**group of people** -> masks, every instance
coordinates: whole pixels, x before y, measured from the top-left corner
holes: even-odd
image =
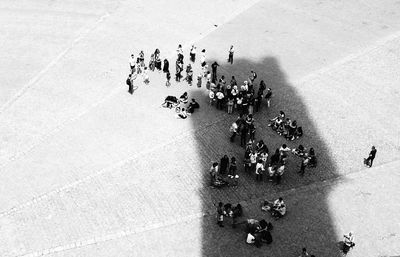
[[[294,140],[302,136],[303,132],[302,127],[297,125],[297,121],[296,120],[292,120],[289,118],[285,117],[285,113],[282,111],[280,111],[279,115],[270,120],[271,122],[268,126],[270,127],[280,135],[287,139],[288,140]]]
[[[215,187],[219,188],[227,185],[236,186],[238,185],[239,174],[238,176],[237,172],[237,164],[235,156],[230,158],[226,155],[224,155],[220,160],[220,162],[214,162],[211,167],[209,172],[210,174],[210,181],[212,186]]]
[[[170,95],[166,97],[162,106],[166,108],[174,108],[177,113],[176,117],[178,118],[185,119],[190,115],[197,109],[201,107],[200,106],[198,102],[193,98],[192,98],[190,103],[188,105],[188,94],[189,93],[185,92],[178,98]]]

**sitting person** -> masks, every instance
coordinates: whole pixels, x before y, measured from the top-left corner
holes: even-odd
[[[270,232],[271,231],[273,227],[271,223],[270,222],[266,222],[264,219],[259,222],[259,227],[256,232],[256,238],[257,236],[260,238],[261,242],[264,242],[268,244],[272,243],[272,236]]]
[[[281,197],[276,200],[273,203],[268,201],[269,200],[264,201],[263,205],[262,205],[261,209],[265,211],[269,211],[273,217],[274,217],[277,219],[283,217],[286,213],[286,206]]]
[[[176,117],[178,118],[185,119],[188,117],[188,113],[186,112],[185,108],[182,108],[179,113],[178,113]]]
[[[268,125],[269,126],[274,130],[277,131],[279,128],[279,131],[283,131],[283,129],[282,125],[283,121],[281,117],[279,116],[271,120],[273,122]]]
[[[307,153],[308,162],[308,166],[315,168],[317,165],[317,160],[314,149],[312,148],[310,148],[308,155]]]
[[[263,141],[264,140],[260,140],[256,145],[256,150],[258,154],[264,153],[263,152],[268,154],[269,152],[268,148],[267,147]]]
[[[300,157],[304,157],[306,154],[306,150],[303,145],[300,144],[298,147],[292,150],[292,153]]]
[[[165,99],[164,103],[161,105],[164,107],[171,108],[175,105],[178,104],[178,99],[174,96],[167,96]]]
[[[353,233],[351,232],[349,232],[349,234],[344,235],[344,240],[343,249],[342,249],[344,254],[347,254],[349,252],[350,248],[354,247],[355,246]]]
[[[294,136],[296,139],[302,136],[303,135],[303,131],[301,126],[299,127],[297,127],[296,132],[295,130]]]
[[[188,96],[187,92],[185,92],[180,96],[179,100],[183,103],[187,103],[188,101]]]
[[[187,110],[188,113],[192,113],[196,110],[194,109],[198,109],[200,106],[193,97],[191,102],[190,102],[188,107]]]
[[[287,127],[287,133],[285,137],[287,137],[285,138],[289,140],[293,140],[297,137],[295,137],[295,133],[297,129],[297,124],[296,120],[292,121],[291,121],[289,125]]]

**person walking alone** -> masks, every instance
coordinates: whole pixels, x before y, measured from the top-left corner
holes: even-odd
[[[233,61],[234,49],[233,45],[231,45],[229,50],[228,61],[229,63],[233,64]]]
[[[376,150],[375,146],[372,146],[371,150],[369,154],[368,158],[364,159],[364,164],[368,167],[372,167],[373,161],[375,158],[377,150]]]

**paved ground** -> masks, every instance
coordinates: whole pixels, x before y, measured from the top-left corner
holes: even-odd
[[[173,256],[246,255],[256,250],[242,245],[241,232],[214,230],[211,212],[216,201],[249,202],[248,212],[257,216],[259,198],[276,196],[283,192],[300,217],[312,217],[313,224],[308,226],[290,216],[275,232],[278,242],[271,250],[271,256],[290,256],[311,237],[318,237],[318,242],[306,243],[319,256],[335,256],[334,244],[349,227],[356,231],[358,243],[354,256],[396,254],[394,250],[385,252],[377,241],[367,235],[364,221],[348,223],[346,213],[351,213],[352,217],[365,212],[365,222],[381,224],[375,230],[392,248],[399,228],[385,229],[395,221],[394,217],[382,219],[382,224],[373,219],[381,206],[366,210],[359,200],[364,196],[372,204],[376,200],[372,196],[392,191],[391,186],[396,180],[395,169],[400,151],[399,90],[396,79],[399,68],[399,14],[397,1],[387,1],[379,5],[372,1],[355,1],[351,3],[332,1],[272,1],[213,1],[213,9],[208,0],[194,3],[143,1],[132,3],[120,1],[82,2],[78,8],[74,2],[41,1],[36,7],[24,2],[5,1],[0,7],[1,19],[8,21],[15,16],[19,18],[0,28],[7,38],[4,44],[1,83],[7,86],[0,88],[1,191],[0,256],[19,256],[46,253],[69,256],[102,256],[168,255]],[[257,138],[263,138],[271,150],[285,142],[266,127],[267,120],[282,108],[305,128],[305,135],[300,141],[290,142],[290,147],[301,143],[317,150],[320,165],[300,179],[295,173],[299,161],[292,157],[282,185],[277,187],[267,183],[256,185],[253,177],[242,173],[239,188],[219,191],[207,187],[207,171],[211,163],[225,154],[241,159],[243,149],[227,141],[229,124],[236,118],[208,106],[205,88],[189,88],[184,82],[165,89],[163,74],[151,73],[151,85],[141,85],[134,96],[127,95],[124,83],[129,53],[143,49],[147,54],[158,46],[164,58],[173,58],[178,42],[187,47],[192,43],[207,50],[208,59],[220,61],[220,74],[234,75],[240,80],[246,79],[251,68],[274,89],[273,107],[256,114]],[[363,169],[361,161],[373,143],[378,147],[377,166],[389,163],[385,176],[363,178],[358,187],[374,188],[375,177],[386,187],[360,197],[344,179],[326,186],[322,181],[350,175]],[[175,119],[171,111],[159,107],[165,95],[180,94],[186,90],[200,102],[202,110],[185,121]],[[232,42],[236,46],[235,62],[232,66],[225,63],[227,49]],[[338,211],[343,194],[352,194],[350,211]],[[385,201],[395,210],[398,196],[394,195]],[[178,9],[182,11],[180,17],[169,17]],[[33,28],[25,26],[34,19],[38,20]],[[307,206],[318,204],[317,211]],[[32,68],[18,69],[28,63]],[[288,231],[296,235],[287,238]],[[18,33],[26,35],[23,41]]]

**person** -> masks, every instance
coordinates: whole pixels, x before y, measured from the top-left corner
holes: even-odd
[[[129,62],[131,73],[132,74],[136,72],[135,65],[136,67],[136,62],[134,58],[134,54],[131,54],[130,59],[129,57]]]
[[[218,170],[218,162],[214,162],[211,167],[209,173],[210,173],[211,183],[213,185],[215,184],[213,183],[217,180]]]
[[[307,155],[308,163],[306,164],[310,167],[315,168],[317,165],[317,160],[316,155],[314,149],[315,148],[310,148],[309,153]]]
[[[163,71],[164,73],[168,73],[169,71],[169,61],[166,59],[164,59],[163,64],[164,64],[163,67]]]
[[[369,154],[368,158],[364,159],[364,164],[368,167],[372,167],[373,161],[375,158],[377,150],[376,150],[375,146],[372,146],[371,150]]]
[[[161,63],[160,50],[157,48],[154,53],[155,59],[155,66],[158,71],[161,72]]]
[[[277,219],[283,217],[286,213],[286,206],[284,202],[282,197],[280,197],[276,200],[275,201],[273,205],[272,211],[272,215]]]
[[[237,166],[236,159],[235,157],[231,157],[229,169],[228,174],[232,176],[235,176],[237,171]]]
[[[286,163],[287,158],[288,156],[287,152],[289,152],[292,150],[285,144],[284,144],[279,148],[280,156],[280,160],[282,163]]]
[[[128,76],[127,80],[126,78],[126,83],[128,86],[128,92],[131,94],[133,94],[134,88],[133,90],[133,85],[132,74],[131,72]]]
[[[177,113],[177,118],[185,119],[189,116],[188,115],[186,111],[185,108],[182,108],[178,114]]]
[[[230,131],[232,134],[230,138],[230,141],[233,142],[238,132],[238,124],[235,122],[233,122],[230,128]]]
[[[347,254],[349,252],[350,248],[354,247],[355,245],[354,241],[354,237],[353,232],[350,231],[349,233],[344,235],[344,241],[343,248],[342,250],[344,254]]]
[[[306,150],[304,146],[300,144],[298,147],[293,149],[292,152],[294,154],[300,157],[304,157],[306,154]]]
[[[144,67],[144,68],[142,75],[143,81],[147,86],[150,82],[148,72],[147,67]]]
[[[155,58],[154,53],[152,53],[150,58],[149,65],[149,69],[152,71],[156,70],[155,69]]]
[[[263,175],[264,169],[263,162],[260,158],[257,162],[255,169],[256,177],[256,181],[263,181]]]
[[[298,256],[301,257],[308,257],[309,255],[306,249],[307,248],[302,248],[302,253]]]
[[[194,63],[195,62],[196,52],[196,47],[193,45],[192,44],[190,51],[190,61]]]
[[[209,105],[213,105],[213,103],[215,100],[215,96],[214,92],[210,90],[209,93]]]
[[[179,100],[183,103],[187,103],[188,101],[188,94],[189,93],[185,92],[180,96]]]
[[[223,109],[224,101],[224,95],[222,91],[220,90],[216,93],[217,103],[217,109]]]
[[[257,77],[257,73],[252,70],[251,69],[249,79],[252,86],[254,81]]]
[[[234,98],[231,96],[229,96],[227,104],[227,112],[228,114],[232,114],[233,110],[234,102]]]
[[[259,111],[261,107],[262,97],[262,93],[259,91],[261,90],[259,90],[255,99],[254,98],[255,105],[254,103],[255,111],[256,112],[258,112]]]
[[[250,159],[250,168],[253,173],[256,169],[257,161],[257,156],[258,156],[255,150],[252,150],[250,156],[249,155]],[[247,144],[250,145],[250,144],[251,143]]]
[[[199,89],[202,85],[202,76],[203,78],[202,74],[199,74],[197,77],[197,86]]]
[[[180,81],[182,77],[181,73],[183,70],[183,62],[178,59],[176,62],[176,78],[175,78],[177,82],[181,82]]]
[[[206,63],[206,51],[204,48],[201,52],[201,60],[200,58],[201,67],[205,67]]]
[[[255,140],[255,136],[256,128],[254,124],[255,123],[251,123],[249,126],[249,142],[253,143]]]
[[[168,87],[172,84],[170,82],[171,76],[169,70],[166,74],[166,87]]]
[[[233,64],[233,62],[234,48],[232,44],[229,49],[228,62],[232,64]]]
[[[188,109],[187,107],[187,112],[189,113],[193,113],[195,110],[196,109],[200,108],[199,102],[198,104],[194,98],[192,98],[190,103],[189,104]]]
[[[264,81],[265,80],[261,80],[259,86],[259,92],[262,96],[264,92],[265,89],[266,91],[266,85]]]
[[[264,142],[262,141],[264,140],[259,140],[257,144],[256,143],[256,147],[257,153],[261,154],[263,152],[267,153],[267,156],[269,151],[268,149]]]
[[[214,62],[211,66],[212,70],[212,77],[211,81],[214,83],[216,83],[217,79],[217,68],[219,65],[215,60]]]
[[[248,129],[247,125],[243,124],[244,125],[241,125],[240,129],[241,137],[241,141],[240,145],[243,147],[246,146],[247,141],[247,137]]]
[[[182,46],[183,45],[179,44],[177,50],[177,58],[178,60],[182,60],[182,62],[184,57],[183,55],[183,51]]]
[[[224,218],[224,214],[223,203],[221,202],[219,202],[217,209],[217,223],[219,227],[224,227],[223,222]]]
[[[272,90],[273,89],[269,88],[268,87],[267,92],[265,95],[265,99],[267,100],[267,105],[268,109],[270,107],[270,103],[272,96]]]
[[[220,164],[220,174],[224,174],[226,173],[229,166],[229,157],[226,155],[224,155],[222,159],[221,157]]]
[[[139,58],[138,58],[140,66],[142,67],[146,66],[144,64],[144,53],[142,49],[139,54]]]
[[[284,175],[285,168],[285,164],[281,162],[279,163],[281,164],[279,164],[277,169],[275,173],[276,181],[277,186],[279,184],[280,184],[283,173]]]
[[[188,82],[189,86],[192,86],[193,76],[193,71],[190,63],[189,63],[186,68],[186,75],[187,73],[185,80]]]

